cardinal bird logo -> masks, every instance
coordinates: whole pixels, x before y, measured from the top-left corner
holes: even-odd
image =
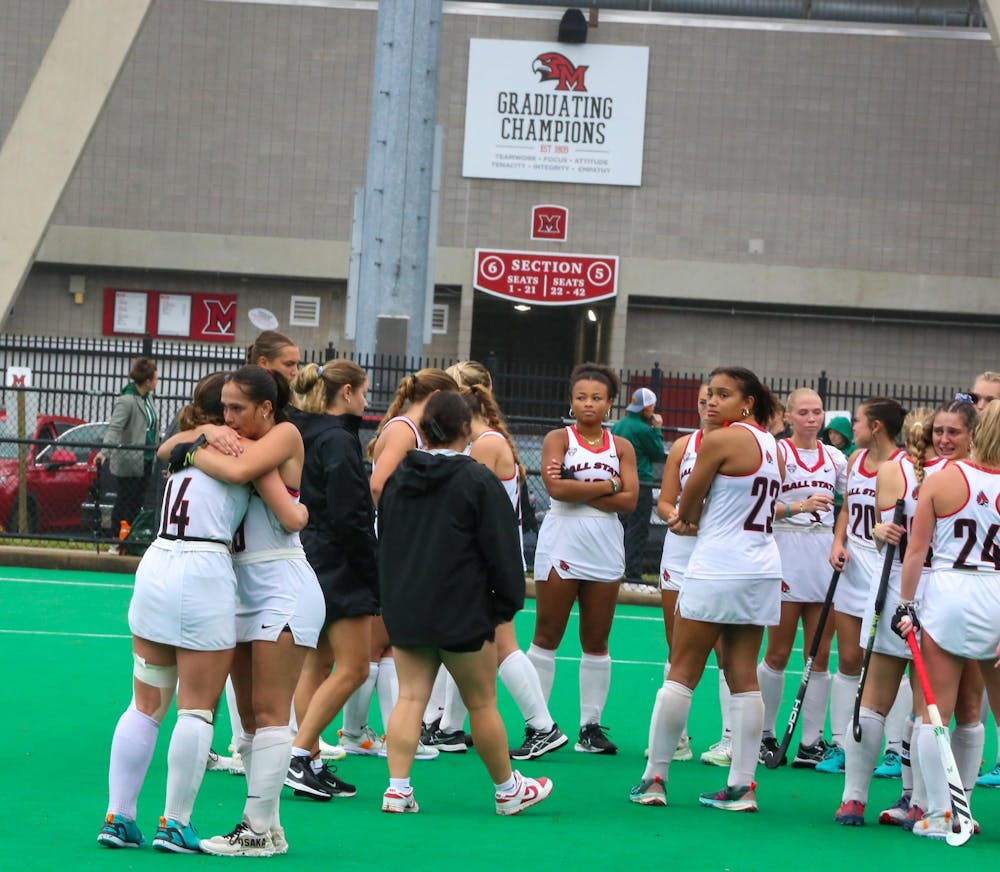
[[[570,568],[568,563],[563,560],[559,560],[559,568],[564,571],[568,571]]]
[[[669,573],[665,568],[662,573],[662,579],[665,583],[670,581],[670,575]]]
[[[585,75],[589,67],[585,65],[576,66],[563,54],[556,52],[546,52],[536,57],[532,63],[532,71],[540,75],[539,82],[555,81],[556,83],[555,91],[569,91],[586,92]]]
[[[767,463],[773,463],[773,458],[769,451],[766,451],[765,454]]]
[[[976,499],[977,505],[982,506],[988,506],[989,501],[985,493],[981,490],[977,495]]]

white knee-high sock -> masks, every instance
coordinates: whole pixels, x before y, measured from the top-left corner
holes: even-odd
[[[164,817],[175,820],[183,826],[189,824],[195,800],[203,779],[213,733],[212,726],[200,717],[188,712],[180,711],[171,738],[168,754],[168,766]]]
[[[929,724],[921,724],[919,731],[918,740],[923,777],[926,785],[927,805],[923,807],[925,814],[943,813],[951,810],[950,793],[946,777],[937,748],[933,726]]]
[[[236,693],[233,685],[231,675],[226,679],[225,691],[225,695],[227,707],[232,733],[232,744],[235,746],[240,735],[243,730],[242,724],[238,708]]]
[[[831,735],[833,743],[843,748],[846,740],[845,735],[849,730],[849,726],[853,717],[853,708],[860,676],[849,676],[838,671],[833,678],[832,684],[830,705]]]
[[[905,676],[900,684],[896,698],[885,720],[885,750],[900,753],[904,727],[907,718],[912,712],[913,703],[912,690],[909,682]]]
[[[534,667],[538,676],[544,699],[547,705],[551,695],[555,672],[555,650],[543,649],[531,643],[526,655]]]
[[[730,738],[732,733],[731,702],[731,695],[727,681],[724,673],[720,668],[719,673],[719,697],[723,739]]]
[[[376,689],[383,726],[383,733],[387,731],[387,726],[398,697],[398,679],[394,659],[390,657],[383,657],[379,662],[376,683]]]
[[[755,779],[756,768],[758,763],[764,713],[764,704],[759,690],[732,694],[730,705],[732,721],[732,758],[727,785],[733,787],[750,785]]]
[[[777,716],[780,706],[785,684],[785,671],[772,669],[763,659],[757,666],[757,675],[761,696],[764,704],[763,735],[774,736]]]
[[[912,764],[912,739],[915,719],[911,712],[904,722],[901,745],[902,789],[904,794],[908,793],[912,794],[914,782]]]
[[[927,807],[927,793],[920,750],[919,739],[922,722],[922,718],[915,716],[910,747],[910,764],[912,779],[912,785],[911,804],[917,806],[924,812]]]
[[[368,722],[371,700],[375,690],[379,667],[379,662],[369,662],[369,675],[364,682],[346,701],[343,710],[343,732],[353,737],[360,736],[364,727]]]
[[[579,672],[580,700],[580,725],[599,724],[609,691],[611,675],[611,658],[608,654],[596,656],[584,653],[581,657]]]
[[[669,768],[675,748],[686,727],[692,703],[693,691],[682,684],[667,680],[657,693],[650,725],[650,751],[644,778],[659,774],[664,782],[668,780]]]
[[[855,741],[852,730],[845,735],[845,784],[842,798],[843,802],[854,800],[867,804],[871,778],[882,747],[886,718],[880,714],[866,707],[860,707],[859,720],[861,728],[861,742]]]
[[[253,736],[241,730],[236,743],[236,749],[240,754],[242,759],[244,770],[244,774],[249,783],[251,775],[252,762]]]
[[[428,703],[423,716],[423,723],[428,725],[433,723],[441,718],[444,704],[444,695],[445,683],[449,674],[443,665],[439,667]]]
[[[130,707],[120,717],[112,738],[109,769],[109,796],[108,813],[119,814],[130,820],[135,820],[137,815],[137,800],[154,753],[160,724],[152,717]]]
[[[665,664],[664,671],[664,683],[668,680],[670,672],[671,666],[669,661]],[[687,725],[685,725],[685,728],[682,734],[680,741],[683,742],[689,738],[687,729]]]
[[[270,829],[277,817],[279,796],[287,774],[291,755],[292,737],[289,727],[285,725],[259,728],[254,736],[252,753],[253,761],[252,772],[248,772],[247,786],[248,794],[243,817],[255,832],[263,833]]]
[[[544,732],[550,731],[553,726],[553,720],[548,709],[536,669],[524,652],[519,649],[510,653],[499,666],[498,673],[502,682],[514,700],[528,727]]]
[[[985,727],[980,721],[973,723],[956,724],[951,736],[951,744],[954,758],[963,786],[967,793],[973,789],[978,775],[985,739]]]
[[[822,738],[825,724],[832,680],[829,671],[812,672],[804,695],[801,713],[802,731],[801,741],[803,745],[812,745]]]
[[[445,702],[440,727],[443,732],[463,731],[468,710],[463,701],[459,690],[453,678],[449,673],[445,689]]]

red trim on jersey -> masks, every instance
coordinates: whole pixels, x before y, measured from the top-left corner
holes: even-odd
[[[575,425],[570,425],[569,429],[571,429],[575,435],[578,443],[580,447],[592,453],[600,453],[606,451],[610,448],[610,431],[606,429],[602,428],[603,441],[601,445],[597,447],[590,446],[584,438],[580,434]]]
[[[744,474],[733,474],[718,472],[718,475],[728,478],[744,478],[753,475],[759,472],[764,462],[764,451],[763,447],[758,440],[754,437],[755,446],[758,448],[759,456],[758,466],[752,471]],[[742,421],[732,422],[733,426],[737,425],[749,429],[756,429],[763,433],[768,432],[763,428],[758,425]]]
[[[867,472],[864,467],[864,463],[869,453],[869,449],[862,449],[863,452],[856,464],[854,468],[865,478],[875,478],[878,470],[871,472]],[[898,448],[883,462],[889,462],[895,460],[902,452]]]
[[[822,467],[825,461],[825,456],[822,443],[817,440],[818,452],[818,459],[816,465],[812,467],[807,466],[802,460],[795,445],[790,438],[785,438],[781,444],[786,444],[793,454],[799,467],[804,469],[808,472],[813,473]]]
[[[954,512],[942,515],[938,515],[935,511],[935,518],[944,518],[953,517],[964,509],[968,505],[971,498],[971,487],[967,477],[961,465],[969,461],[950,461],[955,465],[962,477],[966,487],[967,495],[964,502]],[[986,472],[993,472],[995,471],[982,469]],[[969,463],[970,466],[975,466],[975,464]]]
[[[693,435],[695,442],[694,447],[694,451],[697,455],[704,434],[704,430],[698,430]],[[689,435],[689,442],[691,437]]]
[[[957,464],[960,462],[988,474],[995,475],[1000,475],[1000,469],[984,467],[966,459],[958,460],[949,461]]]

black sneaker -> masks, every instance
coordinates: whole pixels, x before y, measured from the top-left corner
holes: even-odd
[[[423,742],[426,746],[436,748],[441,752],[454,753],[465,753],[468,748],[465,739],[465,733],[461,729],[448,732],[437,728],[429,735],[428,740]]]
[[[439,718],[434,721],[429,723],[422,723],[421,728],[421,734],[420,743],[426,745],[430,744],[432,736],[439,729],[441,718]]]
[[[767,756],[770,754],[777,756],[780,746],[777,740],[774,736],[763,736],[760,744],[758,761],[760,765],[766,765]],[[787,765],[787,757],[783,757],[780,765]]]
[[[585,753],[615,755],[618,749],[617,745],[610,741],[605,734],[607,728],[595,723],[581,727],[578,740],[574,747],[576,751]]]
[[[346,798],[355,796],[357,792],[356,787],[340,779],[334,774],[337,770],[337,767],[329,764],[324,764],[322,769],[318,773],[314,773],[326,791],[334,797]]]
[[[292,756],[285,779],[284,784],[292,788],[296,796],[306,796],[319,801],[329,801],[333,795],[327,787],[323,779],[311,770],[310,757]]]
[[[511,759],[521,761],[538,758],[567,744],[568,739],[559,729],[557,724],[553,723],[552,728],[547,731],[537,730],[526,725],[524,742],[520,748],[511,750],[510,755]]]
[[[818,763],[823,760],[828,747],[824,740],[821,738],[809,745],[799,744],[797,753],[791,764],[793,768],[815,768]]]

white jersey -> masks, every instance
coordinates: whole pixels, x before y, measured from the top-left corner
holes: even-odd
[[[521,522],[520,503],[520,471],[515,463],[514,474],[508,478],[498,478],[509,498],[518,520],[519,526]],[[503,433],[495,430],[485,430],[476,440],[488,437],[498,437],[502,439],[506,442],[506,438]]]
[[[877,472],[867,472],[863,465],[869,451],[863,449],[859,454],[856,461],[848,474],[844,508],[849,513],[847,521],[847,543],[854,546],[874,550],[875,546],[872,534],[876,521],[875,487]],[[898,449],[885,462],[894,461],[901,453]]]
[[[847,460],[837,448],[818,443],[816,449],[809,450],[797,448],[789,438],[777,444],[785,463],[785,478],[781,486],[780,501],[787,505],[805,500],[812,494],[819,492],[828,494],[832,499],[835,493],[845,493]],[[832,529],[835,517],[832,508],[823,512],[800,513],[789,517],[775,518],[774,529],[794,531],[813,530],[817,531]]]
[[[777,448],[774,437],[758,426],[742,422],[736,422],[730,426],[745,428],[756,440],[760,458],[759,466],[747,475],[732,476],[718,473],[712,481],[700,523],[695,546],[688,565],[685,580],[697,578],[779,578],[782,574],[780,557],[773,535],[773,515],[781,484],[781,475],[777,458]]]
[[[917,498],[920,484],[917,480],[915,470],[912,459],[906,454],[902,454],[897,460],[904,482],[904,493],[902,497],[905,504],[903,525],[908,532],[901,541],[900,546],[896,551],[896,563],[901,564],[905,555],[908,536],[912,531],[913,521],[916,512]],[[945,467],[945,462],[943,458],[936,457],[924,462],[924,481]],[[886,508],[879,508],[879,522],[884,523],[892,523],[895,509],[894,504]],[[925,573],[930,566],[930,551],[924,567]]]
[[[996,540],[1000,529],[1000,471],[985,469],[965,460],[953,461],[966,480],[969,492],[966,502],[956,513],[936,519],[933,541],[932,569],[974,571],[984,573],[1000,573],[1000,543]]]
[[[158,537],[168,540],[219,542],[225,545],[230,544],[247,511],[250,494],[250,486],[229,484],[215,479],[193,466],[168,477],[161,508]]]
[[[664,541],[661,563],[661,580],[665,571],[668,575],[682,574],[686,572],[689,560],[696,543],[696,537],[677,535],[668,529]],[[697,455],[704,433],[700,429],[688,437],[682,456],[679,469],[680,493],[682,493],[696,462]]]
[[[277,518],[260,496],[255,493],[250,498],[245,518],[233,540],[234,560],[238,565],[269,560],[278,560],[305,557],[298,533],[290,533],[283,528]],[[298,491],[291,488],[287,489],[297,503],[299,495]]]
[[[606,481],[615,476],[620,476],[620,462],[612,434],[607,430],[603,430],[603,440],[600,446],[593,448],[581,440],[575,426],[569,426],[565,428],[568,446],[563,459],[563,466],[573,474],[574,479],[581,481]],[[584,503],[563,502],[552,498],[549,511],[556,515],[568,516],[617,517],[614,512],[606,512]]]
[[[392,418],[386,422],[382,429],[382,433],[392,424],[396,422],[403,422],[409,427],[416,441],[416,449],[423,449],[425,446],[421,433],[417,425],[409,418],[404,415],[400,415]]]

